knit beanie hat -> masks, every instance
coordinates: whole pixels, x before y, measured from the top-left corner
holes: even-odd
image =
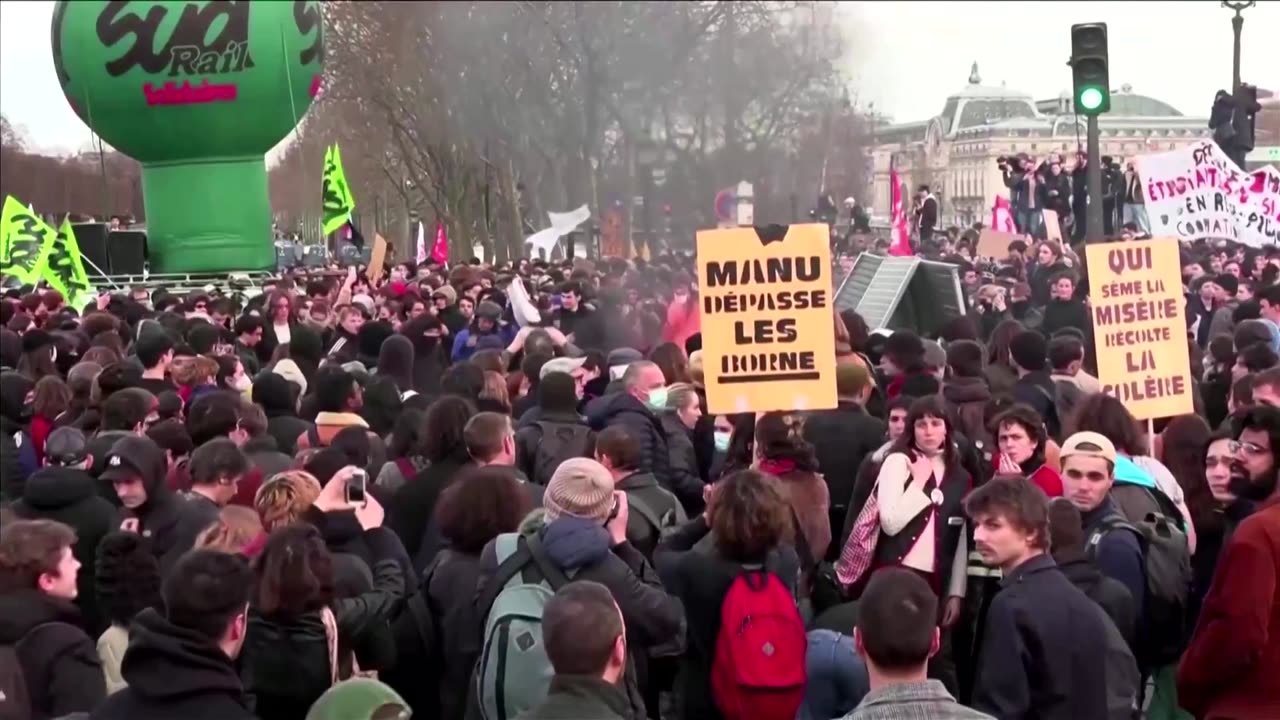
[[[547,521],[551,522],[565,515],[605,522],[613,510],[614,481],[608,470],[595,460],[581,457],[566,460],[555,470],[545,491],[543,502]]]
[[[408,720],[412,713],[408,703],[390,687],[376,680],[364,678],[353,678],[331,686],[311,707],[306,716],[306,720],[388,720]]]

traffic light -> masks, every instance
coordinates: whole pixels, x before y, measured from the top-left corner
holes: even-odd
[[[1071,26],[1072,52],[1070,63],[1073,71],[1074,104],[1077,114],[1096,115],[1110,111],[1111,106],[1109,86],[1107,28],[1106,23],[1084,23]]]

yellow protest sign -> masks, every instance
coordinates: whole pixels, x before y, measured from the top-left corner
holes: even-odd
[[[0,216],[0,229],[5,253],[0,272],[14,277],[24,284],[36,285],[45,273],[49,255],[53,247],[56,231],[12,196],[7,196]]]
[[[1090,300],[1100,381],[1105,392],[1120,399],[1138,420],[1193,413],[1192,386],[1184,311],[1178,242],[1170,237],[1120,243],[1089,244],[1086,249],[1091,292]]]
[[[705,375],[709,413],[715,414],[836,408],[835,343],[832,321],[832,274],[828,228],[824,223],[789,226],[749,227],[708,230],[697,232],[697,258]]]

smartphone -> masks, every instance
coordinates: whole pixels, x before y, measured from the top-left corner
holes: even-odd
[[[348,504],[364,504],[366,501],[366,486],[368,478],[367,472],[363,470],[357,470],[348,478],[345,489],[345,499]]]

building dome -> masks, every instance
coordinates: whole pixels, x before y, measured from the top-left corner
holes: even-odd
[[[946,135],[952,136],[960,130],[1015,118],[1033,118],[1037,115],[1032,97],[1027,93],[1002,87],[983,85],[976,61],[972,66],[968,84],[958,92],[948,97],[941,116],[942,126]]]

